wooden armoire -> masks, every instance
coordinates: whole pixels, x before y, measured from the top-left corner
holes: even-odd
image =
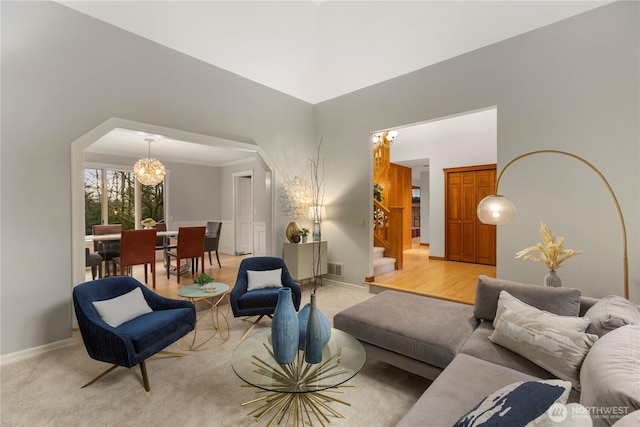
[[[491,265],[496,265],[496,226],[481,223],[476,214],[477,205],[484,197],[493,193],[495,188],[496,174],[496,164],[491,164],[444,169],[445,179],[445,259],[451,261],[458,261]]]

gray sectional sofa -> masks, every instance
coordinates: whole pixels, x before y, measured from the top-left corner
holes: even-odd
[[[426,426],[452,426],[488,396],[502,388],[520,382],[560,379],[566,385],[565,407],[574,412],[562,422],[580,425],[640,425],[640,308],[621,297],[610,297],[600,300],[581,296],[578,290],[566,288],[550,288],[479,276],[474,306],[396,291],[385,291],[334,316],[334,327],[351,334],[361,341],[368,355],[434,381],[398,425],[403,427]],[[554,341],[550,348],[539,349],[535,338],[533,347],[520,341],[521,322],[526,323],[526,335],[536,334],[536,327],[544,324],[546,334],[550,323],[559,327],[551,330],[552,340],[568,341],[568,349]],[[549,421],[547,416],[546,423],[539,421],[534,425],[564,425]],[[483,425],[475,420],[476,424],[467,421],[465,425]],[[509,339],[515,329],[516,340]]]

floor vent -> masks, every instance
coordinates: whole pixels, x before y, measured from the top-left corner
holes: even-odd
[[[330,276],[331,275],[339,277],[343,277],[343,263],[328,262],[327,267],[327,272]]]

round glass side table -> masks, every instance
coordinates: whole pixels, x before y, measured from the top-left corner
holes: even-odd
[[[228,295],[229,285],[222,283],[213,282],[202,286],[195,284],[182,287],[177,292],[179,296],[186,298],[195,305],[198,301],[205,301],[210,307],[196,319],[196,323],[194,331],[186,336],[178,342],[178,347],[184,350],[197,351],[207,350],[221,345],[227,341],[230,335],[229,330],[228,317],[230,304]],[[219,307],[226,295],[227,303],[226,309]],[[192,335],[190,344],[185,344],[189,339],[189,335]],[[204,334],[204,339],[197,339],[199,334],[201,338]],[[215,338],[217,343],[209,343]]]

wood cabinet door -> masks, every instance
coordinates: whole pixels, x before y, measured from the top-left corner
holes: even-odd
[[[446,222],[446,238],[445,245],[446,259],[454,261],[462,261],[463,257],[463,253],[462,202],[462,173],[453,172],[447,173],[445,182],[446,186],[446,204],[445,208]]]
[[[496,265],[496,225],[484,224],[478,220],[477,231],[477,262],[481,264]],[[496,169],[491,170],[484,170],[476,172],[477,182],[477,201],[478,203],[486,196],[493,194],[495,188],[496,174]]]
[[[494,225],[485,225],[478,220],[476,211],[478,203],[486,196],[493,193],[495,187],[496,171],[495,165],[483,165],[459,168],[445,169],[445,259],[453,261],[459,261],[495,265],[496,253],[496,229]]]

